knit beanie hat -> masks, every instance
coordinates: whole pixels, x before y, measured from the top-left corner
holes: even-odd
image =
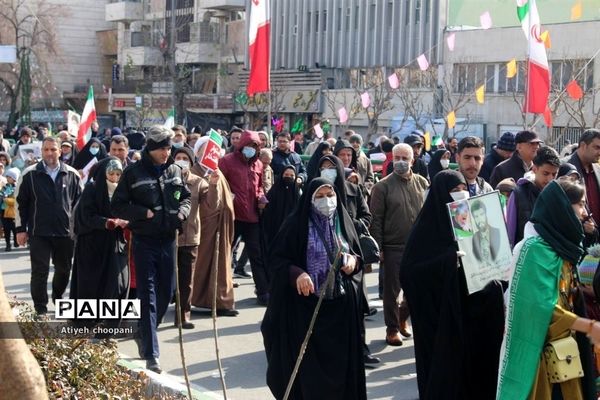
[[[153,125],[149,130],[146,136],[146,150],[151,151],[166,147],[170,147],[174,134],[172,130],[161,125]]]

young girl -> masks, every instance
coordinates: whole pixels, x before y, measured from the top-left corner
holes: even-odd
[[[7,182],[0,190],[0,198],[2,201],[0,208],[2,212],[2,223],[6,244],[5,251],[11,251],[11,232],[13,239],[15,248],[19,247],[16,240],[15,218],[16,214],[16,204],[15,193],[16,183],[21,172],[16,168],[10,168],[5,174]]]

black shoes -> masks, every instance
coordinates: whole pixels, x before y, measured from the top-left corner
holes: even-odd
[[[191,329],[195,328],[195,326],[191,321],[187,320],[188,321],[184,321],[182,325],[181,323],[181,328],[184,329]],[[179,327],[178,323],[175,323],[174,325],[175,327]]]
[[[381,361],[379,358],[373,356],[373,355],[367,353],[365,354],[364,355],[364,361],[365,367],[372,368],[376,368]]]
[[[234,268],[233,276],[234,278],[238,278],[245,279],[252,278],[252,275],[247,272],[242,268],[240,269],[236,268],[235,270]]]
[[[234,317],[238,315],[239,315],[239,311],[234,309],[218,309],[216,312],[217,316],[223,316]]]
[[[157,358],[151,358],[146,360],[146,369],[147,369],[154,372],[161,375],[162,371],[159,362]]]
[[[374,316],[379,311],[374,307],[369,307],[369,308],[365,314],[365,316]]]

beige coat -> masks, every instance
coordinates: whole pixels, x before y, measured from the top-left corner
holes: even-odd
[[[223,175],[216,185],[209,184],[208,177],[204,177],[206,172],[204,168],[197,164],[192,167],[191,173],[201,178],[199,201],[201,236],[194,273],[192,295],[192,304],[197,307],[212,308],[213,290],[212,282],[215,259],[215,250],[218,250],[217,267],[217,309],[234,309],[234,302],[232,272],[231,268],[232,262],[232,244],[234,232],[234,216],[233,199],[229,185]],[[216,242],[217,231],[220,235],[218,246]]]
[[[201,222],[199,210],[199,204],[201,192],[204,189],[200,186],[204,183],[207,184],[202,178],[189,172],[186,172],[183,177],[191,193],[191,204],[190,213],[183,225],[182,233],[178,237],[178,247],[191,246],[195,246],[199,245],[201,236],[200,237],[201,230],[200,228]]]
[[[420,175],[412,173],[409,178],[404,178],[393,172],[374,185],[371,194],[371,200],[370,209],[373,217],[370,229],[371,234],[383,251],[387,249],[402,250],[414,223],[424,203],[424,193],[428,186],[428,181]]]

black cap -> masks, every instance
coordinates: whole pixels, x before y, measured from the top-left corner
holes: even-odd
[[[535,132],[529,131],[521,131],[516,134],[515,141],[516,144],[523,143],[541,143],[543,142],[538,136]]]
[[[422,145],[424,143],[422,137],[418,135],[414,134],[410,134],[404,139],[404,143],[411,145],[409,146],[414,146],[420,144]]]

